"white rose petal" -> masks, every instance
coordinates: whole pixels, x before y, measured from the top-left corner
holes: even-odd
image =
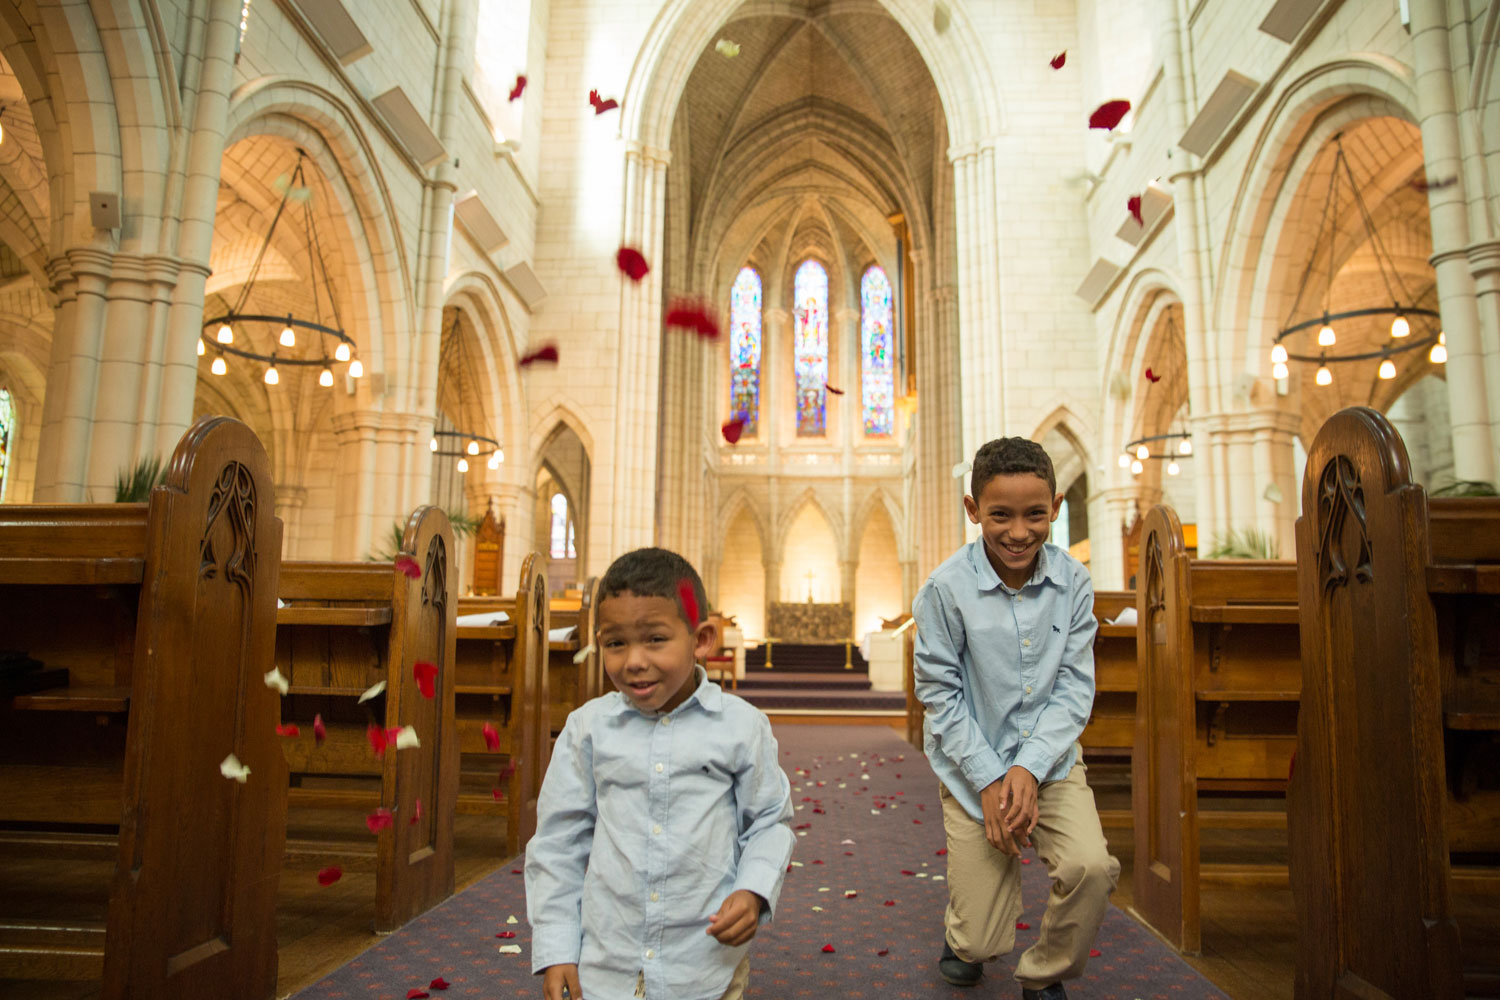
[[[242,764],[234,753],[230,753],[220,764],[221,774],[226,778],[235,780],[243,784],[247,782],[250,771],[249,767]]]
[[[518,945],[501,945],[498,949],[498,954],[521,954],[522,948]]]
[[[573,664],[581,664],[591,655],[595,652],[595,646],[590,643],[573,656]]]
[[[420,748],[421,744],[417,733],[414,726],[407,726],[402,728],[398,731],[395,746],[397,750],[412,748]]]
[[[279,668],[273,667],[271,671],[267,672],[263,677],[264,682],[267,687],[277,690],[283,696],[289,693],[289,683],[286,677],[280,672]]]
[[[357,703],[363,703],[378,696],[385,690],[387,681],[382,680],[373,685],[361,694]]]

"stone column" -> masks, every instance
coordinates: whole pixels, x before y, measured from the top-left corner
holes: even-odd
[[[957,323],[957,300],[953,286],[942,286],[925,295],[918,321],[918,355],[922,360],[917,372],[918,410],[913,416],[917,479],[915,519],[918,575],[924,578],[963,543],[966,519],[962,516],[961,499],[966,488],[955,483],[951,473],[954,463],[964,460],[961,421],[953,386],[957,383],[957,349],[953,342]]]
[[[275,513],[283,521],[283,545],[282,558],[288,560],[298,558],[300,554],[301,532],[301,515],[306,503],[308,491],[305,487],[278,483],[276,487],[275,504]]]
[[[1090,528],[1090,572],[1096,590],[1123,589],[1127,586],[1127,574],[1121,540],[1124,532],[1133,522],[1137,512],[1140,494],[1136,483],[1131,482],[1112,485],[1093,493],[1087,500]]]
[[[1251,488],[1254,492],[1247,505],[1255,511],[1254,526],[1269,536],[1276,544],[1281,558],[1295,558],[1295,524],[1300,483],[1296,480],[1294,446],[1300,421],[1298,414],[1262,410],[1252,415],[1249,424],[1252,440],[1254,477]]]
[[[1441,318],[1448,348],[1447,380],[1450,403],[1455,476],[1460,479],[1495,481],[1497,464],[1490,400],[1499,387],[1485,384],[1487,366],[1474,280],[1466,250],[1471,236],[1463,176],[1463,155],[1456,106],[1447,14],[1445,0],[1410,0],[1410,17],[1417,107],[1427,176],[1433,178],[1459,177],[1459,182],[1448,187],[1432,186],[1428,192],[1433,255]],[[1500,318],[1491,317],[1491,322],[1500,330]]]
[[[853,447],[863,439],[862,421],[861,362],[862,355],[860,321],[860,309],[853,307],[844,307],[833,312],[834,324],[830,333],[838,339],[838,349],[834,356],[838,364],[837,372],[830,372],[830,383],[845,390],[845,396],[829,395],[830,411],[835,407],[839,418],[838,439],[844,451],[846,474],[850,471]]]
[[[1004,385],[1003,345],[998,298],[1000,283],[997,242],[998,224],[997,184],[993,143],[986,143],[949,152],[955,173],[955,214],[957,222],[959,352],[961,360],[961,453],[971,457],[981,444],[1004,433],[1006,397]]]
[[[856,582],[858,562],[852,559],[840,561],[840,593],[838,601],[848,604],[853,612],[856,602]]]
[[[759,439],[768,447],[768,471],[774,471],[779,462],[779,453],[783,428],[792,425],[791,437],[795,435],[795,421],[791,418],[790,401],[793,397],[789,390],[794,377],[790,360],[791,312],[784,308],[767,308],[764,312],[765,329],[763,334],[760,385]]]
[[[1491,434],[1492,467],[1496,476],[1500,478],[1500,402],[1493,398],[1500,389],[1500,240],[1487,240],[1470,246],[1467,252],[1469,266],[1477,295],[1476,310],[1479,318],[1484,366],[1483,374],[1487,395]],[[1451,373],[1449,375],[1450,411],[1453,407]],[[1452,359],[1450,338],[1450,365]],[[1460,475],[1455,478],[1473,478]],[[1481,194],[1477,200],[1485,201]]]
[[[779,558],[768,558],[763,563],[765,579],[765,600],[766,604],[764,611],[766,626],[766,630],[769,631],[770,614],[769,609],[771,602],[782,602],[781,585],[781,562]]]
[[[91,248],[76,248],[49,262],[48,267],[57,301],[41,433],[35,496],[38,503],[112,502],[112,478],[104,484],[90,482],[90,463],[101,360],[104,352],[104,318],[107,310],[109,278],[112,270],[112,254]],[[100,486],[111,488],[107,496],[97,494]]]

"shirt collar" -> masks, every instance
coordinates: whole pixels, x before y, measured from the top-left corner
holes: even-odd
[[[697,679],[697,685],[693,693],[669,715],[677,715],[681,713],[696,701],[706,712],[719,713],[723,706],[723,689],[717,684],[708,680],[705,669],[700,665],[695,664],[695,675]],[[616,691],[617,697],[614,714],[621,715],[631,712],[643,715],[622,692]],[[659,717],[660,713],[652,713],[651,718]]]
[[[989,559],[984,546],[984,541],[981,536],[970,543],[969,560],[976,573],[978,588],[982,593],[1000,587],[1011,590],[1000,578]],[[1033,573],[1025,585],[1020,589],[1050,581],[1055,584],[1061,583],[1055,574],[1054,560],[1048,557],[1049,544],[1042,544]]]

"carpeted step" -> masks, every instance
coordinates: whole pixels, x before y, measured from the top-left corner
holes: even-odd
[[[775,669],[770,671],[749,672],[738,682],[740,693],[749,690],[780,689],[809,690],[870,690],[869,674],[853,671],[842,671],[838,673],[818,672],[794,672]]]
[[[905,710],[905,697],[903,692],[878,692],[867,690],[827,690],[778,688],[745,690],[742,683],[739,695],[762,710],[781,709],[829,710],[836,711],[885,710]]]
[[[845,672],[845,645],[805,644],[776,642],[772,644],[771,655],[774,672]],[[765,670],[766,646],[762,645],[746,650],[746,672]],[[854,671],[865,672],[868,666],[856,645],[849,652],[849,660]]]

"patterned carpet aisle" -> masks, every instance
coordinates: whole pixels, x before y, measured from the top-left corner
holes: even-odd
[[[943,830],[935,780],[922,755],[884,726],[778,726],[784,768],[792,780],[798,842],[775,922],[762,929],[753,946],[749,1000],[785,1000],[823,997],[917,1000],[1020,996],[1006,959],[986,967],[986,980],[970,991],[946,986],[935,973],[946,894]],[[385,940],[327,978],[297,994],[298,1000],[400,1000],[440,975],[452,986],[445,992],[431,991],[433,997],[541,998],[540,978],[531,976],[522,876],[516,863],[462,893]],[[1222,994],[1129,917],[1111,907],[1084,978],[1068,985],[1074,1000],[1131,1000],[1223,998]],[[1049,883],[1039,860],[1024,869],[1022,922],[1032,926],[1017,932],[1016,956],[1034,941]],[[500,954],[501,946],[520,946],[520,954]]]

